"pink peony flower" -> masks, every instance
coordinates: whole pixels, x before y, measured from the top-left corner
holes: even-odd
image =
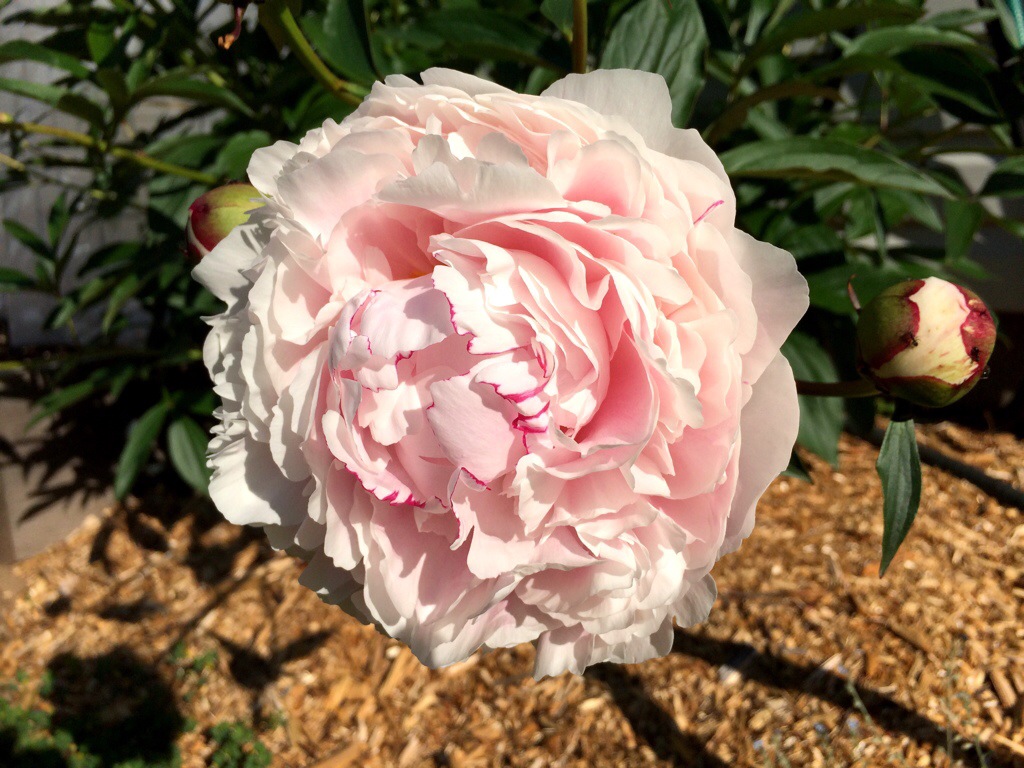
[[[669,90],[660,76],[624,70],[568,76],[539,96],[522,95],[457,71],[427,70],[423,86],[404,76],[388,77],[349,118],[254,153],[248,177],[268,200],[196,267],[195,275],[229,306],[211,321],[204,356],[223,404],[211,448],[211,496],[228,521],[263,527],[273,544],[309,561],[301,580],[324,598],[408,645],[425,664],[438,667],[464,659],[476,650],[535,641],[537,677],[606,661],[635,662],[669,652],[674,624],[689,626],[706,618],[717,591],[709,571],[751,532],[757,498],[788,461],[799,423],[795,385],[779,347],[807,307],[807,287],[790,255],[735,229],[735,198],[721,164],[695,131],[671,126]]]

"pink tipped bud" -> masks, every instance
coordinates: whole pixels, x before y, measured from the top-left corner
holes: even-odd
[[[186,232],[189,257],[197,263],[207,254],[237,226],[246,222],[252,210],[263,205],[260,199],[261,195],[252,185],[244,183],[232,183],[209,191],[195,200],[190,207]]]
[[[860,314],[857,327],[858,363],[861,373],[884,392],[926,407],[942,407],[955,401],[967,393],[983,375],[994,347],[996,333],[993,318],[980,298],[970,290],[938,278],[932,277],[922,280],[908,280],[889,287],[867,304]]]

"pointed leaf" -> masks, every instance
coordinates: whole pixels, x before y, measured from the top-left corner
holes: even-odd
[[[642,70],[663,75],[669,87],[673,103],[673,122],[683,128],[687,123],[697,97],[704,85],[704,55],[708,42],[701,12],[695,0],[676,0],[670,4],[662,0],[642,0],[620,17],[612,30],[601,59],[601,68],[624,68]]]
[[[148,460],[158,436],[163,428],[170,407],[167,403],[161,402],[149,409],[132,424],[128,436],[117,465],[114,482],[115,497],[122,500],[128,493],[142,468]]]
[[[17,221],[10,219],[3,220],[3,228],[14,238],[38,255],[48,259],[52,259],[52,252],[49,246],[44,242],[42,238]]]
[[[763,56],[779,52],[789,43],[797,40],[816,37],[874,21],[899,20],[912,20],[920,15],[920,10],[894,2],[865,3],[852,4],[843,8],[825,7],[802,13],[795,13],[776,26],[749,49],[739,70],[741,76],[751,71]]]
[[[1003,160],[989,177],[982,191],[982,196],[994,196],[1011,197],[1024,196],[1024,156],[1015,156]]]
[[[257,149],[270,145],[272,141],[270,134],[262,130],[254,130],[234,134],[223,146],[218,153],[212,169],[214,174],[229,179],[241,179],[245,177],[246,169],[253,152]]]
[[[47,225],[47,233],[51,247],[56,250],[60,240],[67,226],[70,219],[70,211],[67,201],[66,192],[62,192],[56,199],[51,207],[48,218]]]
[[[855,181],[870,187],[903,189],[946,198],[950,197],[949,192],[933,178],[920,170],[884,152],[833,139],[797,138],[768,139],[745,144],[723,154],[721,159],[730,175],[785,179],[806,178],[839,181]]]
[[[882,485],[884,501],[884,526],[880,575],[884,574],[912,526],[919,506],[921,491],[921,469],[913,419],[891,421],[886,431],[879,454],[876,466]]]
[[[372,84],[377,78],[367,24],[365,0],[328,0],[322,31],[324,58],[342,74],[352,81],[365,85]]]
[[[47,104],[66,113],[85,120],[93,125],[101,125],[103,121],[103,111],[101,107],[80,94],[72,93],[66,88],[59,86],[9,78],[0,77],[0,91],[4,91],[36,100]]]
[[[206,464],[206,454],[208,438],[203,429],[190,417],[184,416],[173,421],[168,428],[167,437],[168,452],[172,464],[182,479],[199,492],[206,493],[208,487],[210,474]]]
[[[0,45],[0,62],[21,61],[33,61],[45,64],[65,71],[77,78],[84,79],[89,78],[89,70],[75,57],[69,54],[51,49],[43,45],[25,40],[12,40]]]
[[[10,292],[22,289],[33,289],[36,285],[36,281],[32,277],[12,268],[0,267],[0,292]]]
[[[139,86],[131,96],[134,103],[153,96],[175,96],[234,110],[251,118],[256,113],[236,94],[227,88],[215,84],[209,81],[195,78],[189,70],[173,70],[148,81]]]

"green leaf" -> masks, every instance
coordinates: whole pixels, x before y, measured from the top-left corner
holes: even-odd
[[[55,306],[44,322],[44,328],[54,330],[68,325],[79,308],[73,298],[66,296]]]
[[[193,168],[198,168],[204,165],[213,153],[224,146],[223,137],[212,135],[179,134],[166,137],[151,143],[145,147],[146,154],[159,159]]]
[[[573,4],[572,0],[543,0],[540,8],[541,12],[548,20],[552,22],[557,29],[571,36],[573,21]]]
[[[36,280],[32,277],[12,268],[0,267],[0,292],[12,292],[18,290],[35,288],[36,284]]]
[[[139,473],[148,459],[167,418],[169,407],[168,402],[161,402],[149,409],[132,424],[125,444],[116,467],[114,483],[114,492],[117,499],[122,499],[127,495]]]
[[[114,287],[109,294],[107,307],[102,320],[102,328],[104,333],[108,333],[124,307],[132,297],[136,295],[146,280],[140,279],[138,275],[130,273]]]
[[[151,79],[137,88],[132,97],[134,103],[153,96],[175,96],[236,111],[248,117],[256,116],[254,112],[240,97],[230,90],[206,80],[195,79],[191,71],[186,69],[177,69]]]
[[[108,371],[100,369],[91,373],[87,378],[69,385],[58,387],[39,398],[36,402],[35,410],[29,423],[30,427],[60,411],[64,410],[100,391],[110,380],[110,375]]]
[[[854,3],[843,8],[827,7],[801,13],[795,13],[776,26],[749,49],[739,69],[739,76],[744,75],[751,71],[762,57],[781,51],[786,45],[797,40],[816,37],[874,21],[911,20],[921,15],[919,10],[896,2],[874,3]]]
[[[699,8],[695,0],[675,0],[670,5],[663,0],[642,0],[620,17],[612,30],[601,59],[601,68],[627,68],[657,73],[664,76],[672,96],[673,108],[672,115],[674,123],[681,127],[686,125],[698,95],[704,84],[704,56],[707,45],[707,36]]]
[[[834,89],[799,80],[787,80],[760,89],[749,95],[739,99],[728,106],[716,120],[707,133],[708,142],[714,147],[722,137],[727,136],[744,124],[751,109],[762,103],[799,97],[832,100],[840,104],[845,101],[842,93]]]
[[[61,96],[51,105],[59,110],[73,116],[77,117],[98,128],[102,127],[105,122],[105,109],[88,98],[77,93],[69,92]]]
[[[14,220],[8,219],[3,221],[3,227],[9,234],[28,248],[38,255],[51,260],[53,256],[52,250],[39,236],[20,223]]]
[[[323,18],[322,35],[314,35],[323,39],[319,47],[326,61],[348,79],[363,85],[373,84],[377,77],[367,25],[365,0],[328,0],[325,14]]]
[[[946,198],[951,194],[930,176],[898,159],[879,151],[831,139],[797,137],[792,138],[760,140],[740,146],[723,154],[721,159],[728,173],[735,176],[793,179],[804,178],[837,181],[854,181],[870,187],[903,189]]]
[[[895,228],[909,218],[936,232],[941,232],[945,227],[935,208],[928,199],[914,192],[891,190],[877,190],[877,198],[885,214],[886,222],[890,228]]]
[[[797,260],[825,254],[843,253],[843,243],[833,228],[825,224],[816,224],[798,227],[787,233],[777,241],[766,238],[771,242],[776,242],[778,246],[791,252]]]
[[[48,217],[47,224],[47,232],[51,248],[55,251],[70,219],[70,210],[67,203],[66,192],[62,192],[56,199],[51,207]]]
[[[212,169],[213,173],[224,178],[235,179],[244,178],[249,161],[255,150],[270,145],[272,141],[270,134],[262,130],[254,130],[235,134],[225,143],[218,154]]]
[[[946,260],[952,263],[960,262],[967,258],[976,233],[981,224],[984,214],[984,208],[978,203],[971,200],[946,200],[945,209],[946,226],[945,237]]]
[[[870,30],[856,36],[844,50],[844,56],[861,55],[890,55],[916,47],[931,46],[941,46],[965,48],[979,48],[973,38],[959,31],[945,30],[919,24],[894,26]]]
[[[913,85],[928,94],[939,106],[966,121],[988,124],[1000,122],[1004,119],[1002,104],[993,89],[990,80],[995,72],[993,65],[987,59],[964,51],[946,47],[929,50],[912,49],[891,57],[905,72],[901,79],[908,85]]]
[[[208,439],[206,432],[189,416],[183,416],[174,420],[168,427],[167,438],[168,452],[172,464],[184,481],[201,493],[206,493],[208,487],[210,474],[205,461]]]
[[[107,94],[111,105],[119,115],[127,109],[129,102],[129,89],[123,72],[114,68],[102,67],[96,73],[96,80]]]
[[[841,398],[799,396],[800,416],[798,443],[827,461],[835,467],[838,463],[838,443],[844,420],[844,410]],[[816,382],[830,382],[838,380],[838,373],[829,355],[812,337],[800,332],[796,332],[790,335],[781,350],[791,365],[796,379]]]
[[[988,178],[981,192],[982,196],[1018,197],[1024,195],[1024,156],[1013,156],[1002,161]]]
[[[415,28],[417,34],[429,33],[437,37],[446,53],[473,57],[523,62],[528,64],[551,67],[551,63],[541,56],[540,50],[548,40],[548,33],[517,17],[504,13],[487,9],[465,8],[443,8],[424,16]]]
[[[909,531],[917,513],[921,494],[921,469],[913,419],[890,422],[881,446],[876,466],[882,485],[884,501],[883,521],[884,526],[880,575],[884,574]]]
[[[54,106],[58,100],[68,92],[66,88],[60,86],[8,78],[0,78],[0,90],[34,99]]]
[[[986,23],[999,17],[998,12],[992,9],[967,9],[953,10],[937,13],[926,18],[921,22],[936,28],[945,29],[965,29],[974,24]]]
[[[29,427],[60,411],[93,395],[98,389],[102,378],[98,376],[91,376],[86,379],[67,386],[61,387],[40,398],[35,404],[35,412],[29,422]]]
[[[27,60],[42,63],[65,71],[78,79],[88,79],[90,72],[75,56],[49,48],[44,45],[24,40],[13,40],[0,45],[0,62],[21,61]]]
[[[114,21],[95,21],[89,25],[86,34],[86,40],[90,55],[95,63],[102,64],[114,49],[116,45],[115,32],[116,27]]]
[[[80,118],[96,126],[102,125],[104,118],[103,111],[101,107],[83,96],[71,92],[66,88],[55,85],[0,77],[0,91],[4,91],[43,102],[59,110]]]

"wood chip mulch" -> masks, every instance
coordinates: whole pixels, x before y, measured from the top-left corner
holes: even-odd
[[[184,510],[141,507],[90,521],[66,542],[13,568],[17,585],[0,602],[0,683],[20,678],[19,695],[41,708],[88,708],[96,723],[116,725],[140,700],[130,689],[167,711],[153,715],[190,768],[206,766],[215,748],[208,729],[223,721],[246,723],[273,753],[273,766],[331,768],[350,766],[807,766],[1024,766],[1024,513],[999,504],[962,479],[925,466],[923,504],[915,526],[889,572],[880,580],[881,499],[873,446],[845,436],[838,470],[810,457],[814,485],[782,477],[763,499],[753,537],[714,569],[721,595],[706,625],[678,632],[673,654],[633,667],[602,665],[584,675],[533,681],[531,648],[525,647],[479,656],[439,672],[423,668],[404,647],[362,626],[297,584],[299,564],[268,549],[261,537],[221,522],[198,501]],[[925,428],[923,442],[1024,488],[1024,445],[1015,436],[940,424]],[[118,674],[130,681],[117,690]]]

